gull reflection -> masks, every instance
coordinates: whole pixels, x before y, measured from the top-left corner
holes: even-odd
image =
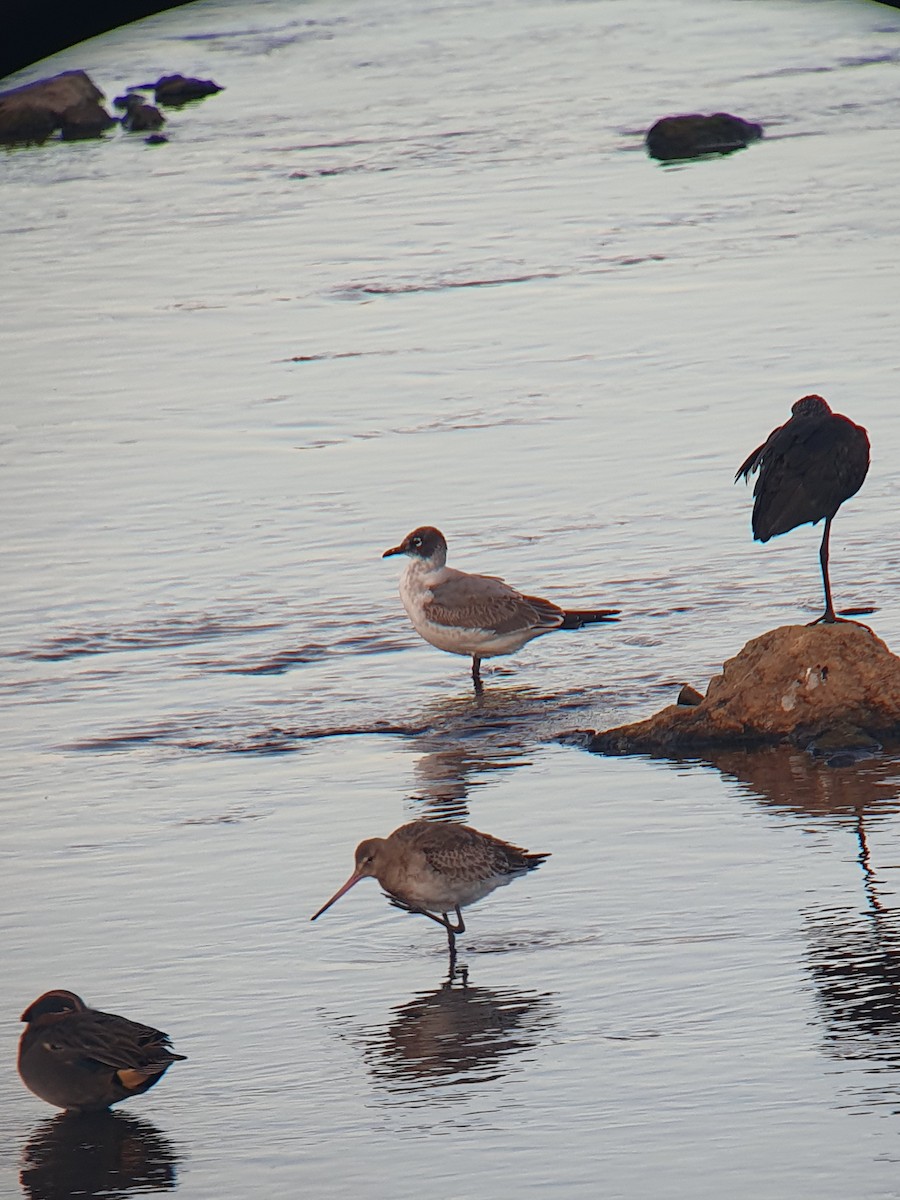
[[[468,800],[472,790],[485,785],[493,773],[531,764],[530,755],[535,745],[550,739],[558,728],[572,721],[572,710],[589,706],[588,696],[568,696],[565,705],[525,686],[486,692],[482,697],[459,697],[428,704],[421,715],[425,730],[414,737],[414,745],[421,753],[414,767],[415,783],[412,799],[421,801],[429,810],[427,815],[442,819],[468,817]]]
[[[548,1032],[556,1016],[551,994],[508,988],[489,988],[469,985],[466,969],[453,973],[438,989],[421,994],[396,1007],[387,1028],[371,1031],[365,1055],[374,1078],[394,1091],[415,1091],[420,1087],[462,1082],[481,1083],[498,1079],[514,1068],[516,1056],[535,1047]]]
[[[32,1200],[70,1200],[74,1197],[85,1198],[102,1197],[106,1200],[121,1200],[136,1192],[172,1190],[177,1186],[178,1155],[172,1143],[149,1121],[126,1113],[105,1111],[91,1114],[62,1113],[36,1126],[24,1149],[20,1180],[25,1195]]]

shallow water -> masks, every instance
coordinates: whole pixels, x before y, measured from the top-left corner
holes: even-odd
[[[872,3],[717,0],[411,4],[191,4],[59,55],[12,82],[82,66],[109,95],[173,69],[218,80],[225,92],[172,114],[164,147],[127,136],[4,154],[1,478],[7,532],[2,579],[5,969],[0,980],[0,1195],[121,1196],[176,1189],[186,1197],[330,1195],[480,1197],[880,1197],[900,1195],[898,895],[900,763],[880,756],[838,769],[785,750],[685,762],[595,758],[558,737],[655,712],[686,679],[700,688],[751,635],[819,612],[818,528],[754,545],[748,489],[731,485],[736,467],[805,392],[818,391],[871,432],[870,477],[833,526],[832,567],[837,606],[873,605],[872,628],[897,648],[897,356],[899,12]],[[486,668],[484,700],[473,700],[467,664],[417,640],[396,598],[397,562],[379,555],[421,522],[442,527],[454,562],[559,601],[620,606],[621,624],[545,638]],[[156,1088],[85,1131],[26,1093],[13,1071],[19,1011],[54,985],[167,1030],[185,1055]],[[452,980],[440,929],[389,908],[374,885],[360,886],[313,926],[307,919],[349,873],[354,844],[419,814],[457,818],[553,857],[537,872],[472,909]],[[642,132],[664,112],[717,109],[763,122],[765,141],[729,158],[662,167],[644,156]]]

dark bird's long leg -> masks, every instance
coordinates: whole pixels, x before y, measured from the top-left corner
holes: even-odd
[[[820,550],[820,559],[823,581],[825,600],[825,613],[811,624],[824,623],[834,623],[838,621],[833,605],[829,573],[829,554],[830,532],[833,516],[829,516],[826,520]]]
[[[477,656],[473,656],[472,661],[472,676],[475,692],[478,696],[483,693],[483,685],[480,672],[481,659]]]

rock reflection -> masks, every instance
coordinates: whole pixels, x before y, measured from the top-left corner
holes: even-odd
[[[893,757],[867,757],[848,765],[832,765],[827,761],[789,747],[772,747],[761,749],[717,753],[710,761],[726,778],[737,781],[763,802],[802,816],[856,816],[876,809],[880,815],[894,814],[900,807],[900,763]]]
[[[119,1112],[80,1114],[63,1113],[41,1123],[32,1134],[24,1149],[20,1180],[25,1195],[32,1200],[69,1200],[73,1197],[102,1197],[106,1200],[121,1200],[136,1192],[171,1190],[177,1186],[178,1155],[172,1143],[149,1121]]]
[[[423,993],[395,1008],[392,1019],[385,1029],[371,1032],[366,1057],[374,1078],[394,1091],[408,1091],[451,1083],[481,1083],[497,1080],[512,1069],[516,1056],[535,1047],[554,1020],[555,1012],[551,994],[505,988],[471,987],[464,969],[452,975],[436,991]]]

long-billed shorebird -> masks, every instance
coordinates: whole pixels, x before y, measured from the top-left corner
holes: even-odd
[[[172,1052],[169,1036],[155,1028],[115,1015],[88,1008],[82,999],[70,991],[59,989],[45,993],[27,1007],[20,1020],[28,1022],[19,1043],[18,1069],[24,1084],[38,1097],[55,1106],[75,1112],[100,1111],[131,1096],[145,1092],[160,1080],[172,1062],[184,1060],[185,1056]]]
[[[407,912],[423,915],[443,926],[447,933],[451,956],[455,955],[455,937],[465,931],[461,909],[482,899],[495,889],[537,868],[550,855],[532,853],[492,836],[456,822],[417,820],[400,827],[386,838],[371,838],[360,843],[355,850],[355,868],[349,879],[310,919],[314,921],[359,881],[367,877],[375,877],[393,905]],[[455,924],[447,915],[455,912]]]
[[[400,597],[415,629],[423,639],[442,650],[472,658],[472,680],[477,694],[482,691],[480,667],[482,659],[513,653],[534,638],[558,629],[576,629],[588,624],[616,621],[619,609],[565,610],[548,600],[523,594],[496,577],[468,573],[446,566],[447,543],[442,533],[434,527],[424,526],[414,530],[397,546],[385,551],[382,557],[404,554],[410,558],[400,578]]]
[[[800,525],[825,520],[820,555],[826,610],[814,623],[839,621],[833,606],[829,572],[829,541],[832,521],[842,503],[854,495],[862,486],[869,468],[870,448],[866,430],[845,416],[833,412],[825,400],[817,395],[807,395],[793,404],[791,418],[772,432],[764,443],[752,452],[737,471],[734,481],[758,471],[754,492],[752,523],[754,538],[763,543]]]

